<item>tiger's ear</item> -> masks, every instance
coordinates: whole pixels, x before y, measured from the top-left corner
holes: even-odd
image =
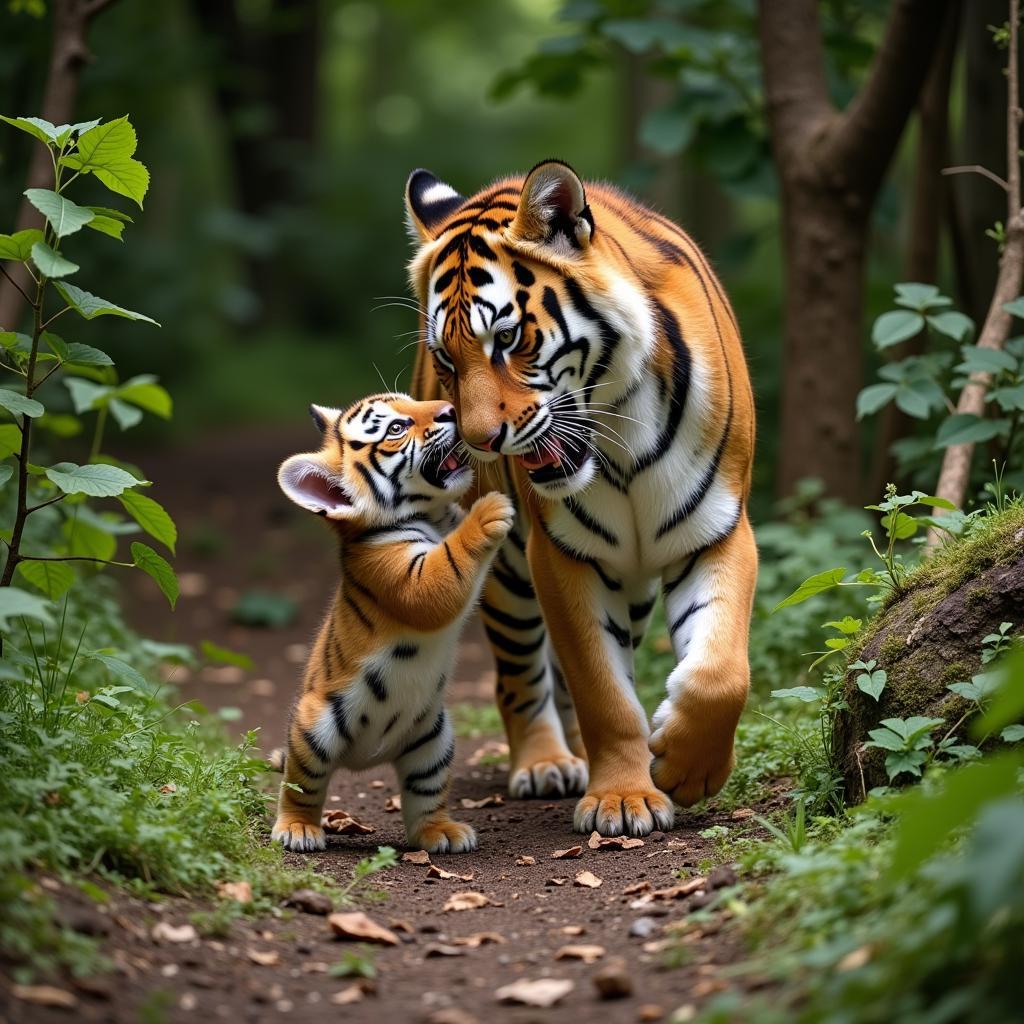
[[[344,489],[341,481],[325,462],[322,455],[317,452],[290,456],[279,468],[277,479],[280,487],[287,497],[302,508],[334,520],[342,520],[350,518],[356,513],[351,499]]]
[[[559,256],[570,258],[590,245],[595,224],[586,199],[583,182],[570,166],[559,160],[546,160],[535,166],[527,176],[523,187],[518,209],[509,233],[519,240],[552,247]]]
[[[465,198],[449,185],[443,182],[430,172],[423,169],[413,170],[407,182],[405,195],[407,226],[413,241],[430,242],[437,236],[439,226],[466,202]]]
[[[341,414],[341,410],[329,407],[311,404],[308,411],[314,423],[321,434],[325,434],[328,428],[336,423]]]

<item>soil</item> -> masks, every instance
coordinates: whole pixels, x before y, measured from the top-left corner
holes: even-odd
[[[679,1007],[694,1007],[731,984],[728,968],[743,956],[738,940],[726,926],[729,910],[714,906],[735,878],[728,867],[709,874],[717,842],[700,834],[713,824],[749,834],[753,811],[682,813],[672,834],[654,834],[632,849],[592,849],[570,829],[573,801],[510,801],[464,810],[460,802],[505,794],[507,768],[488,757],[502,738],[459,739],[452,797],[458,816],[477,827],[480,851],[432,858],[440,868],[473,876],[470,881],[429,879],[427,865],[403,862],[366,882],[355,907],[398,934],[398,945],[375,947],[376,979],[359,988],[359,979],[333,976],[328,969],[360,946],[334,938],[324,917],[280,907],[264,917],[236,918],[226,936],[177,943],[153,939],[154,924],[181,925],[213,903],[174,898],[152,905],[120,895],[99,908],[55,879],[40,879],[57,897],[62,920],[78,930],[98,935],[114,970],[97,978],[51,982],[75,999],[73,1008],[54,1008],[15,997],[8,969],[0,979],[0,1021],[185,1021],[195,1017],[257,1022],[326,1011],[354,1022],[431,1021],[435,1024],[469,1024],[473,1021],[532,1022],[667,1020]],[[173,617],[146,579],[131,580],[129,606],[133,623],[152,637],[196,644],[208,639],[250,655],[254,671],[216,665],[176,675],[183,696],[213,708],[236,707],[242,715],[230,729],[258,728],[267,751],[283,738],[287,710],[308,643],[333,583],[335,560],[331,537],[313,517],[294,515],[273,482],[279,459],[316,443],[311,428],[221,437],[199,449],[146,454],[138,459],[159,484],[151,492],[178,520],[181,537],[177,564],[184,591]],[[387,844],[403,851],[400,815],[385,811],[385,799],[396,791],[393,773],[386,766],[360,775],[336,774],[327,807],[346,810],[376,830],[368,836],[329,837],[326,853],[285,857],[347,882],[357,861]],[[494,691],[488,651],[475,625],[463,644],[450,702],[486,703]],[[252,588],[287,595],[296,603],[294,619],[281,628],[252,628],[231,622],[238,596]],[[499,1004],[495,991],[519,979],[567,979],[574,987],[552,1008]],[[632,993],[613,1000],[600,997],[593,978],[619,958]],[[486,894],[492,905],[459,912],[442,910],[451,894],[471,890]],[[709,878],[688,896],[650,900],[650,891],[669,888],[702,872]],[[556,958],[562,946],[599,945],[604,951],[594,963]],[[502,940],[470,948],[452,941],[479,933],[495,933]],[[602,881],[597,889],[574,884],[578,871],[590,871]],[[551,853],[580,845],[577,859],[553,859]]]

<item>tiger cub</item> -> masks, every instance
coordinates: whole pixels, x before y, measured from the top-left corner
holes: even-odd
[[[452,820],[446,807],[455,739],[442,698],[462,625],[475,603],[493,557],[511,528],[514,512],[510,500],[500,492],[483,495],[464,513],[457,503],[472,485],[472,470],[465,464],[453,406],[441,401],[415,401],[403,394],[382,394],[363,399],[344,411],[314,406],[310,410],[324,438],[320,452],[292,456],[281,465],[277,482],[295,504],[326,518],[340,539],[341,579],[329,611],[312,647],[301,691],[291,713],[278,813],[271,837],[292,851],[312,851],[326,848],[321,814],[331,774],[339,767],[359,770],[393,762],[401,787],[401,807],[409,845],[433,852],[464,852],[477,848],[474,828]]]

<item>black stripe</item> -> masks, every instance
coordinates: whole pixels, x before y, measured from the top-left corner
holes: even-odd
[[[495,658],[496,668],[499,677],[515,677],[523,674],[531,668],[531,664],[529,662],[522,664],[511,662],[501,658]]]
[[[619,542],[616,536],[591,517],[589,513],[572,497],[568,497],[562,500],[564,506],[576,520],[588,530],[612,546],[618,546]]]
[[[521,619],[497,608],[483,600],[481,604],[481,610],[489,617],[508,628],[523,631],[531,630],[544,624],[541,616],[525,619]]]
[[[289,749],[287,757],[291,762],[295,764],[304,775],[310,778],[316,779],[323,778],[328,774],[327,771],[315,771],[310,768],[300,755],[294,746]],[[319,760],[326,763],[329,758],[321,757],[317,754]],[[309,741],[307,733],[303,732],[303,737],[309,745]]]
[[[544,632],[537,640],[527,643],[519,642],[508,637],[504,634],[485,623],[485,631],[493,646],[511,655],[520,656],[526,656],[535,652],[542,646],[545,640]]]
[[[336,691],[329,696],[328,700],[335,727],[339,735],[347,741],[351,741],[351,736],[348,726],[347,715],[344,706],[344,693]]]
[[[427,551],[422,551],[413,556],[407,568],[407,578],[411,578],[413,572],[417,567],[418,563],[420,568],[420,575],[422,572],[422,564],[427,555]]]
[[[674,635],[677,630],[694,614],[698,611],[707,607],[710,602],[707,601],[693,603],[678,617],[673,622],[669,628],[670,635]]]
[[[415,657],[418,653],[418,649],[417,645],[409,643],[401,643],[392,648],[392,656],[399,660],[409,660]]]
[[[403,786],[407,786],[413,782],[425,781],[437,773],[450,767],[454,759],[455,751],[455,746],[453,741],[444,753],[429,767],[407,775],[403,779]]]
[[[343,598],[347,604],[357,616],[366,628],[372,632],[374,628],[372,623],[362,610],[356,601],[348,594],[343,592]]]
[[[434,723],[430,730],[406,746],[400,753],[399,758],[403,757],[414,751],[425,744],[437,738],[444,729],[446,718],[445,710],[442,708],[438,713]]]
[[[604,624],[604,628],[612,637],[621,648],[625,648],[629,646],[631,642],[631,635],[629,630],[621,626],[612,619],[608,614]]]
[[[707,548],[703,547],[695,552],[679,574],[671,580],[665,583],[664,588],[664,593],[667,596],[674,592],[689,576],[693,569],[698,559],[704,554]]]
[[[649,600],[639,603],[629,605],[629,616],[632,622],[643,621],[651,612],[655,603],[657,594],[655,594]]]
[[[447,558],[456,577],[460,582],[463,580],[463,575],[456,562],[450,549],[449,543],[447,540],[442,544],[447,557]]]
[[[400,710],[393,715],[384,728],[382,735],[386,735],[394,726],[398,721],[401,716]]]
[[[380,490],[373,476],[363,463],[356,463],[356,470],[362,475],[370,489],[375,499],[381,505],[386,506],[390,504]]]
[[[531,713],[529,717],[531,721],[537,718],[546,705],[551,696],[551,691],[549,690],[544,693],[535,709]]]
[[[377,668],[371,668],[365,672],[365,681],[372,694],[378,702],[385,702],[388,698],[388,694],[383,674]]]
[[[330,764],[331,760],[328,750],[324,747],[312,732],[308,730],[303,730],[302,737],[313,754],[321,763]]]
[[[493,577],[512,594],[519,597],[531,599],[535,597],[535,592],[533,586],[528,580],[524,580],[515,573],[504,572],[496,566],[492,570]]]

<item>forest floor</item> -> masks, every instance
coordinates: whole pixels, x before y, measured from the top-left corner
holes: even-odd
[[[369,947],[337,939],[324,916],[288,908],[225,919],[215,934],[174,931],[199,911],[201,921],[217,920],[217,903],[172,897],[153,904],[117,894],[100,907],[56,879],[44,879],[71,928],[99,936],[114,967],[111,973],[68,986],[76,1005],[59,1009],[11,998],[10,981],[0,978],[0,1021],[173,1021],[191,1019],[271,1020],[294,1014],[343,1012],[350,1021],[428,1021],[438,1024],[579,1020],[581,1013],[602,1021],[686,1020],[705,999],[735,983],[728,976],[743,952],[724,924],[734,875],[724,860],[723,835],[757,832],[752,816],[780,805],[777,794],[756,808],[681,814],[672,833],[652,835],[631,848],[593,848],[571,829],[573,800],[510,801],[505,798],[507,771],[501,737],[490,733],[493,674],[478,625],[466,637],[448,699],[462,723],[454,772],[453,807],[479,833],[480,849],[471,855],[432,857],[442,877],[421,857],[375,874],[356,888],[354,906],[392,933],[393,943]],[[181,536],[177,561],[183,593],[173,617],[144,580],[134,581],[127,602],[132,623],[148,636],[198,645],[207,639],[250,656],[254,668],[212,665],[172,676],[184,698],[240,712],[227,725],[232,733],[258,728],[264,752],[280,742],[306,650],[334,582],[333,540],[315,517],[294,516],[273,482],[280,456],[311,446],[312,433],[225,435],[198,448],[145,456],[146,469],[158,483],[151,493],[177,518]],[[366,835],[329,837],[327,852],[285,859],[347,883],[357,862],[387,845],[404,852],[400,815],[385,807],[396,788],[392,770],[387,766],[357,775],[338,772],[330,790],[328,810],[344,810],[374,830]],[[549,1008],[501,1003],[497,991],[518,981],[562,981],[564,994]],[[445,909],[455,893],[482,893],[484,906],[463,910]],[[339,974],[339,963],[375,973],[372,981]],[[282,618],[275,628],[239,624],[237,618]],[[598,993],[599,979],[622,994],[611,1000]],[[576,856],[553,856],[579,846]]]

